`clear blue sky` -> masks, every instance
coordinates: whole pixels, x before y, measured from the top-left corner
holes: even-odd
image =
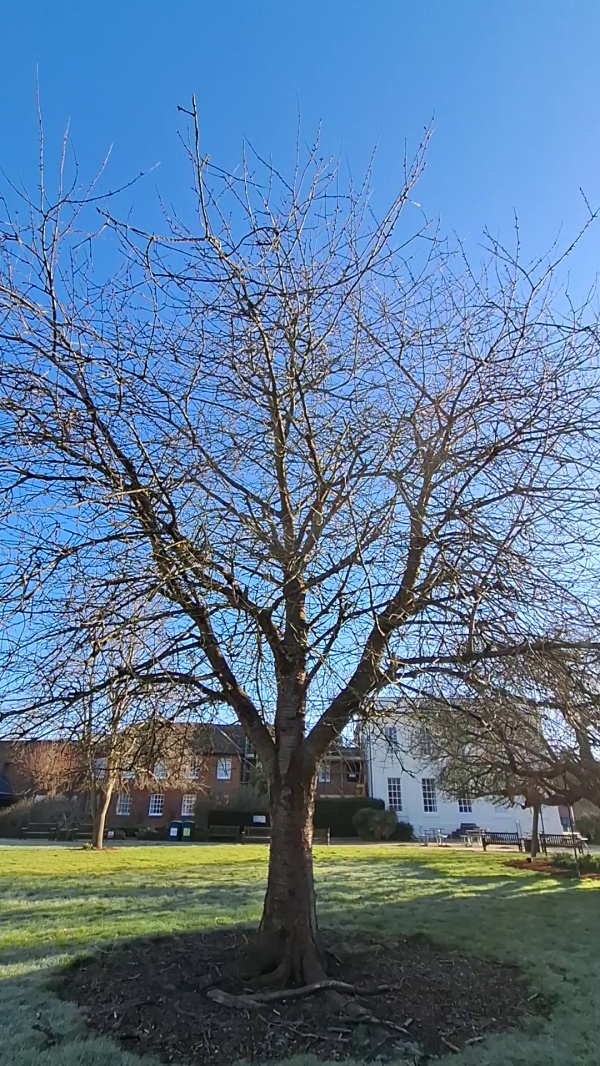
[[[418,197],[429,215],[441,215],[443,227],[474,241],[485,226],[509,236],[513,210],[518,212],[527,249],[545,248],[563,224],[569,233],[586,214],[578,190],[581,185],[594,206],[599,204],[600,3],[596,0],[371,0],[304,0],[300,4],[282,0],[105,0],[101,2],[28,0],[3,5],[0,50],[0,166],[14,178],[31,176],[36,150],[35,81],[38,66],[47,142],[56,145],[68,118],[81,167],[92,170],[112,143],[111,175],[118,181],[160,161],[161,167],[137,194],[143,208],[156,183],[167,200],[182,192],[182,157],[177,146],[178,104],[187,105],[194,90],[200,103],[204,149],[224,167],[236,163],[244,136],[285,166],[294,141],[298,110],[308,138],[321,121],[325,149],[340,153],[356,175],[364,169],[375,141],[379,146],[374,185],[377,200],[391,193],[401,166],[405,139],[413,149],[433,116],[436,130]],[[577,283],[596,273],[600,240],[599,226],[574,266]]]

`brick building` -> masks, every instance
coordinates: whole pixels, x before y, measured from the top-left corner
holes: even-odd
[[[240,725],[200,725],[193,728],[173,726],[174,731],[181,732],[182,741],[175,774],[172,768],[157,761],[151,775],[145,774],[143,787],[133,773],[122,775],[123,783],[112,799],[107,820],[108,827],[125,829],[163,826],[183,816],[193,817],[197,801],[202,800],[209,807],[234,806],[243,798],[243,790],[261,773],[256,767],[256,759]],[[358,747],[338,746],[329,753],[319,769],[317,792],[318,797],[331,797],[367,795],[363,756]],[[39,788],[28,778],[18,753],[25,746],[0,741],[0,806],[39,792]],[[51,741],[28,742],[29,753],[36,746],[50,745]],[[176,742],[171,748],[171,764],[178,746]]]

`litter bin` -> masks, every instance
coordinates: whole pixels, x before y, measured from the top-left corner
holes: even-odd
[[[179,820],[175,820],[170,822],[168,835],[170,840],[181,840],[183,831],[183,823]]]
[[[195,824],[193,820],[183,820],[181,824],[182,826],[181,839],[191,842],[194,825]]]

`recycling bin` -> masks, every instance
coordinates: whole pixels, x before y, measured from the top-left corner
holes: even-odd
[[[183,823],[179,820],[174,820],[170,822],[168,835],[170,840],[181,840],[183,832]]]

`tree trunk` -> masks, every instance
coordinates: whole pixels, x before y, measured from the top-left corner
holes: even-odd
[[[539,820],[540,808],[537,804],[532,807],[532,821],[531,844],[531,850],[530,855],[532,860],[535,859],[539,851]]]
[[[102,850],[104,845],[104,834],[106,819],[110,805],[113,789],[113,785],[107,785],[100,801],[96,803],[96,810],[93,818],[92,845],[95,850]]]
[[[316,914],[312,854],[313,815],[316,779],[307,786],[299,781],[291,782],[289,773],[281,786],[272,788],[270,808],[271,818],[271,837],[268,882],[258,939],[250,959],[253,970],[265,975],[271,982],[287,986],[308,983],[325,977],[325,953],[321,947]]]

